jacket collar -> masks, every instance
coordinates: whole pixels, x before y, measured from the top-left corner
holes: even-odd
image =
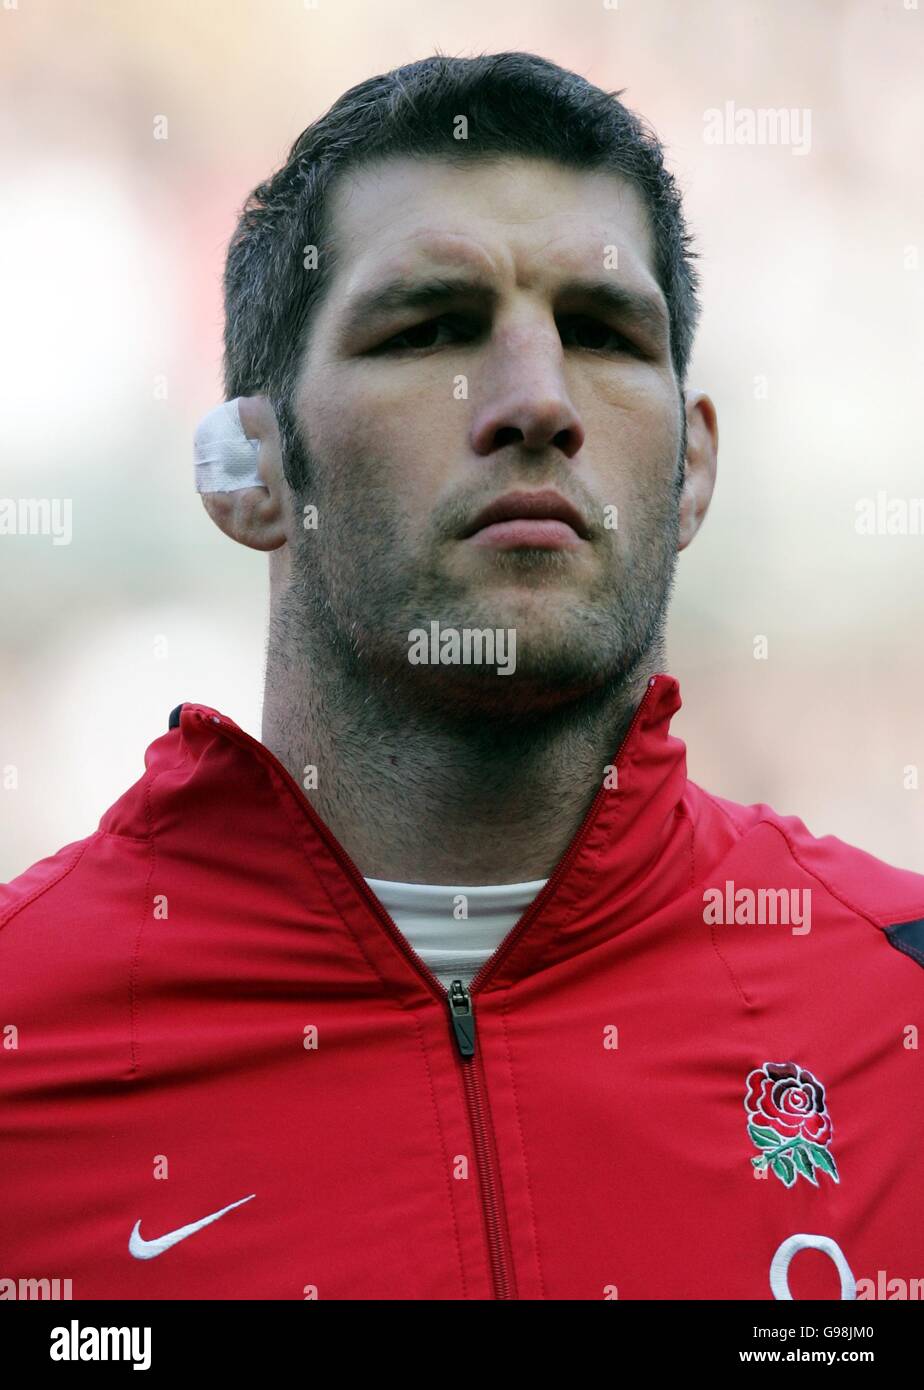
[[[435,985],[377,898],[293,778],[266,747],[213,707],[186,702],[171,714],[170,730],[146,749],[146,775],[103,815],[99,829],[114,834],[162,837],[162,854],[170,857],[172,842],[186,859],[201,845],[204,869],[224,880],[223,895],[232,877],[244,875],[275,913],[306,917],[312,925],[349,932],[361,955],[384,981],[403,993]],[[670,733],[670,721],[681,705],[678,680],[665,672],[652,677],[620,749],[613,749],[612,767],[571,843],[546,884],[472,986],[480,992],[502,988],[633,926],[692,886],[692,827],[685,799],[687,781],[685,744]]]

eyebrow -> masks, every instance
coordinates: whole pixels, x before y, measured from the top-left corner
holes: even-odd
[[[373,327],[377,321],[396,311],[426,308],[437,310],[442,306],[464,299],[486,310],[494,308],[499,297],[497,290],[486,282],[463,275],[443,276],[415,279],[401,276],[359,294],[346,305],[341,322],[340,339]],[[666,340],[669,325],[663,300],[657,295],[627,287],[607,278],[574,278],[557,287],[556,298],[574,306],[583,305],[607,312],[623,321],[637,324],[657,339],[659,346]]]

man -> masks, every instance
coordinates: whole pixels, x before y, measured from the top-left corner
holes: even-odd
[[[211,517],[231,539],[269,553],[272,604],[261,743],[211,707],[184,701],[147,751],[145,775],[103,816],[98,831],[27,870],[0,898],[4,1049],[0,1074],[4,1160],[2,1276],[72,1279],[73,1298],[716,1299],[877,1296],[879,1274],[904,1282],[924,1274],[918,1036],[924,996],[924,881],[761,805],[735,806],[687,781],[684,744],[668,731],[680,689],[664,668],[663,627],[677,557],[702,525],[715,483],[716,409],[685,382],[697,312],[696,277],[678,195],[655,138],[611,95],[531,54],[430,59],[360,84],[297,140],[284,167],[248,199],[227,257],[225,437],[201,433],[198,484]]]

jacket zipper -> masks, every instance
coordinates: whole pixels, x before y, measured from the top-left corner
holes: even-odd
[[[483,1211],[488,1238],[489,1258],[495,1299],[515,1299],[506,1225],[506,1216],[498,1191],[496,1168],[491,1151],[492,1134],[486,1097],[481,1072],[480,1057],[476,1058],[474,1012],[470,992],[459,978],[451,982],[448,996],[451,1024],[460,1054],[464,1087],[475,1148]]]
[[[297,795],[296,801],[400,951],[437,996],[449,1004],[450,1030],[459,1054],[470,1127],[473,1136],[480,1183],[481,1202],[488,1238],[488,1253],[495,1299],[516,1298],[506,1234],[506,1216],[500,1199],[487,1100],[482,1077],[480,1056],[476,1056],[476,1027],[473,996],[477,994],[548,901],[576,858],[594,823],[607,789],[601,785],[576,835],[551,877],[487,962],[478,970],[468,989],[460,979],[453,980],[449,991],[419,956],[370,887],[345,849],[314,809],[293,777],[269,749],[237,726],[232,728],[222,718],[196,710],[199,720],[217,722],[228,737],[259,754]],[[640,718],[656,679],[652,677],[616,753],[616,765]]]

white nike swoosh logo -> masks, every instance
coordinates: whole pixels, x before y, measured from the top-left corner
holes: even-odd
[[[256,1194],[249,1195],[200,1220],[183,1226],[149,1242],[140,1236],[140,1218],[135,1224],[129,1240],[129,1253],[137,1259],[151,1259],[163,1253],[171,1247],[215,1221],[233,1209],[252,1199]]]

